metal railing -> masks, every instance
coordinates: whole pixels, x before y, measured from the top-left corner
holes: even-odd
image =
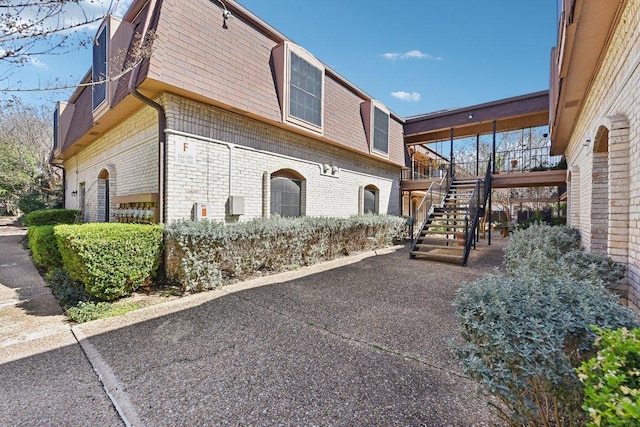
[[[434,165],[434,164],[412,159],[411,164],[411,168],[403,170],[401,178],[403,181],[418,180],[426,180],[443,178],[444,174],[448,167],[449,166],[445,163],[439,166]]]
[[[549,147],[536,147],[534,148],[522,148],[500,151],[496,152],[496,172],[503,173],[510,173],[540,171],[557,168],[559,167],[562,160],[562,156],[551,156],[549,153]],[[468,161],[462,161],[458,160],[456,163],[456,170],[455,172],[458,177],[469,176],[483,176],[486,172],[486,165],[476,160]]]
[[[436,206],[442,206],[444,199],[449,191],[453,179],[452,168],[450,164],[444,171],[444,175],[440,181],[435,181],[431,183],[422,200],[409,220],[409,236],[412,240],[412,250],[414,250],[418,237],[427,223],[429,217]],[[415,224],[421,224],[421,226],[416,230]]]
[[[466,265],[472,246],[475,250],[478,237],[478,227],[480,217],[484,215],[489,194],[491,190],[491,159],[489,159],[486,166],[484,179],[477,180],[473,193],[470,197],[465,218],[465,246],[462,265]]]
[[[562,156],[551,156],[549,153],[549,147],[536,147],[530,148],[515,149],[496,152],[496,172],[525,172],[546,170],[557,167],[561,161]]]

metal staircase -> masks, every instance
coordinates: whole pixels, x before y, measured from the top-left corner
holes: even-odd
[[[439,206],[433,204],[428,215],[414,238],[410,254],[411,258],[422,258],[459,264],[466,265],[471,249],[476,244],[479,219],[484,216],[486,203],[490,189],[491,174],[487,172],[484,179],[455,179],[451,180]]]

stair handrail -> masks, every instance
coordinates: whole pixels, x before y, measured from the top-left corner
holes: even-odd
[[[445,169],[444,174],[440,182],[434,181],[431,183],[425,195],[416,209],[409,221],[409,235],[412,241],[412,250],[414,250],[418,237],[426,225],[430,216],[433,212],[436,205],[434,202],[434,192],[441,195],[437,205],[441,206],[444,204],[444,200],[453,180],[451,174],[453,164],[449,164],[449,166]],[[425,218],[422,222],[417,234],[415,233],[414,226],[417,220],[418,215],[423,209],[426,210]],[[423,206],[428,203],[428,208],[423,208]],[[446,188],[445,192],[442,188]]]
[[[476,239],[476,233],[479,223],[480,213],[486,209],[486,205],[491,188],[491,159],[489,159],[484,179],[477,180],[472,194],[470,197],[465,218],[465,246],[462,265],[466,266],[472,245],[475,249]],[[471,227],[468,221],[471,219]]]

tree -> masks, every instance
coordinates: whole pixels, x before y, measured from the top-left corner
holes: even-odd
[[[17,213],[19,206],[26,211],[40,208],[55,207],[59,205],[61,193],[61,180],[56,168],[49,164],[49,155],[52,143],[52,126],[49,113],[45,108],[28,106],[15,97],[13,101],[0,111],[0,206],[10,213]]]
[[[79,35],[78,31],[103,19],[105,15],[112,12],[118,5],[131,2],[123,0],[103,1],[71,0],[0,0],[0,60],[15,65],[22,65],[29,62],[37,61],[37,57],[41,55],[62,54],[79,47],[90,45],[92,39],[90,34]]]

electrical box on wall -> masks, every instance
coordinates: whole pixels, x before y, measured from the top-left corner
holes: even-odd
[[[193,206],[192,216],[192,220],[199,221],[208,218],[210,213],[208,209],[209,207],[207,203],[195,203]]]
[[[228,211],[229,215],[244,215],[244,196],[229,196],[228,203]]]

